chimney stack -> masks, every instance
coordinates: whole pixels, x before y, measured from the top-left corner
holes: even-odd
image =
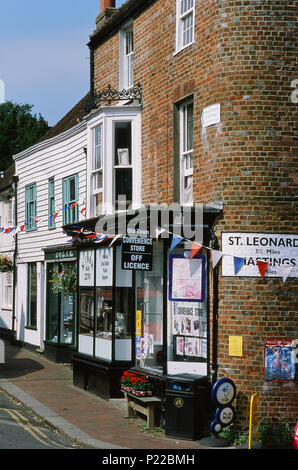
[[[100,0],[100,13],[101,13],[107,8],[115,8],[115,0]]]

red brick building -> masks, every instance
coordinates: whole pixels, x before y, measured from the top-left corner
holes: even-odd
[[[100,112],[99,102],[108,86],[116,90],[141,90],[141,105],[128,94],[126,102],[118,101],[118,111],[135,104],[141,120],[140,167],[129,182],[134,195],[138,186],[141,194],[136,201],[145,204],[177,203],[181,206],[204,205],[204,215],[212,207],[218,208],[208,222],[210,236],[202,240],[206,257],[206,284],[208,291],[207,375],[212,382],[222,377],[229,377],[235,382],[237,389],[236,405],[239,424],[247,425],[250,398],[253,393],[259,393],[261,418],[271,418],[294,423],[297,418],[297,381],[286,367],[288,374],[279,376],[269,371],[270,357],[264,343],[272,338],[271,347],[283,355],[278,339],[296,340],[297,336],[297,247],[296,202],[297,178],[295,170],[294,139],[296,104],[292,97],[296,68],[295,29],[297,25],[297,2],[277,1],[153,0],[128,0],[118,9],[111,0],[102,2],[102,11],[97,19],[97,28],[90,37],[92,109],[95,114]],[[222,256],[220,261],[213,270],[209,247],[219,250]],[[263,280],[257,265],[258,260],[268,264]],[[233,264],[233,255],[240,259],[242,269],[236,273]],[[164,344],[169,336],[169,320],[163,338]],[[133,354],[128,365],[139,366]],[[170,349],[163,344],[164,355]],[[155,374],[150,366],[147,373]],[[170,373],[165,367],[163,373]]]

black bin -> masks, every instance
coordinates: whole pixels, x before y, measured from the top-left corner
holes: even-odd
[[[178,376],[167,376],[165,384],[165,436],[192,440],[196,440],[202,437],[207,412],[209,408],[210,394],[210,386],[207,377],[189,374],[182,374]]]

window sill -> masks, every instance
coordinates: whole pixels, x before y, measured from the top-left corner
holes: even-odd
[[[25,326],[25,329],[36,331],[37,331],[37,327],[29,326]]]
[[[173,54],[174,57],[179,54],[179,53],[183,51],[194,44],[195,44],[195,41],[192,41],[192,42],[184,46],[179,49],[176,49],[176,50]]]

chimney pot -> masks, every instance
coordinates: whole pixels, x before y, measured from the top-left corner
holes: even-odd
[[[101,7],[100,11],[101,13],[107,8],[115,8],[115,0],[101,0],[101,4],[100,2]]]

